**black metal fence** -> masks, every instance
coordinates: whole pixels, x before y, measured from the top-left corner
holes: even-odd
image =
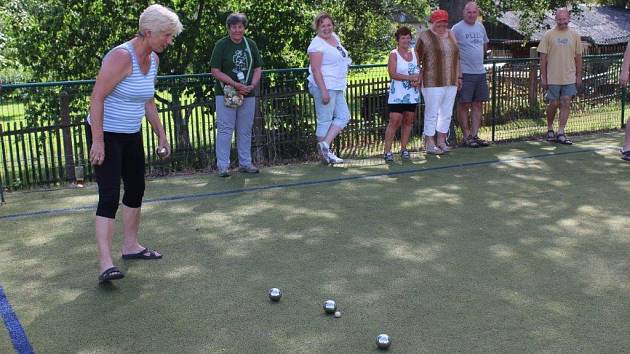
[[[11,189],[73,182],[82,175],[89,180],[94,175],[87,158],[89,153],[83,121],[87,114],[93,81],[5,85],[0,95],[0,183]],[[145,121],[142,128],[149,174],[160,174],[174,171],[211,169],[214,165],[214,144],[216,140],[215,107],[212,77],[208,74],[159,77],[156,98],[160,115],[173,149],[173,158],[163,162],[153,153],[157,141]],[[252,145],[255,163],[262,165],[316,159],[314,105],[306,86],[307,69],[265,70],[257,102]],[[486,62],[492,99],[484,105],[484,124],[480,136],[493,142],[542,136],[546,130],[542,92],[538,79],[539,69],[537,59],[493,59]],[[382,152],[382,140],[387,123],[387,92],[389,80],[385,65],[352,66],[346,95],[353,119],[336,144],[337,151],[345,157],[363,157]],[[622,95],[617,83],[621,62],[621,55],[606,56],[588,56],[584,58],[583,87],[573,105],[568,127],[568,133],[581,133],[617,129],[623,126]],[[421,149],[422,119],[416,119],[410,149]],[[422,117],[422,104],[417,116]]]

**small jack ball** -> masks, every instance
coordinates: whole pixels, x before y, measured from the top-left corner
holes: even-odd
[[[334,314],[337,308],[336,302],[333,300],[326,300],[323,305],[323,308],[326,314]]]
[[[268,293],[270,300],[274,302],[278,302],[281,299],[282,295],[282,291],[278,288],[271,288]]]
[[[336,318],[340,318],[341,316],[341,312],[339,311],[335,311],[334,316]]]
[[[391,344],[391,338],[389,335],[385,334],[379,334],[376,340],[376,344],[378,348],[383,350],[387,350]]]

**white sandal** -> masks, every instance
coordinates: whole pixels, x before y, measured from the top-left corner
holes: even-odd
[[[444,153],[438,146],[432,145],[434,146],[428,147],[426,149],[426,153],[429,154],[436,155],[440,155]]]
[[[450,147],[446,144],[440,144],[442,145],[438,145],[438,148],[444,153],[446,153],[452,151],[452,148]]]

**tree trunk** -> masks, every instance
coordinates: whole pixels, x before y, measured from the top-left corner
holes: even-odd
[[[449,27],[452,27],[456,23],[460,21],[463,17],[463,9],[466,3],[471,0],[454,0],[452,1],[440,0],[439,3],[440,8],[447,11],[449,15]]]
[[[188,152],[191,146],[188,128],[188,116],[182,116],[182,104],[180,96],[182,91],[179,89],[172,89],[171,92],[172,101],[170,105],[171,112],[175,127],[176,141],[175,149]],[[184,106],[190,103],[188,102],[184,102]]]

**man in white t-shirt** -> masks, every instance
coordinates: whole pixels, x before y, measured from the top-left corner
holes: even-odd
[[[465,146],[476,147],[489,146],[488,142],[479,138],[478,133],[481,125],[482,115],[482,103],[489,100],[489,91],[486,79],[486,73],[484,65],[484,54],[488,47],[489,40],[484,25],[476,21],[480,13],[477,4],[471,1],[466,4],[463,11],[463,20],[454,25],[452,30],[458,42],[460,53],[460,63],[462,75],[462,87],[459,93],[458,114],[458,120],[463,132]],[[470,113],[470,125],[469,122],[469,111]]]

